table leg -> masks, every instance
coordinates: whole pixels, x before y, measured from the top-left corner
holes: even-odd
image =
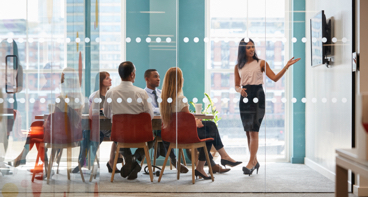
[[[335,197],[348,197],[348,170],[343,168],[338,165],[336,165],[336,173],[335,190]]]

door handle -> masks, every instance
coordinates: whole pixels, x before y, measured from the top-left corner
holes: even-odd
[[[15,93],[18,86],[17,82],[18,82],[17,78],[18,78],[17,74],[18,70],[18,57],[15,55],[7,55],[5,59],[6,64],[5,71],[6,76],[5,77],[5,83],[6,93],[10,94],[14,94]],[[9,58],[13,58],[13,67],[11,71],[9,71],[8,64],[8,59],[11,59]],[[15,71],[15,76],[14,74]]]

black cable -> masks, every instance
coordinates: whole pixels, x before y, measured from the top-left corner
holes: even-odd
[[[158,169],[155,173],[156,176],[159,176],[161,172],[162,169],[160,167],[153,165],[152,166],[152,167]],[[144,171],[145,174],[149,174],[148,167],[149,166],[145,166]]]

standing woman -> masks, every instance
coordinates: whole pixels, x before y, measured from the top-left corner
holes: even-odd
[[[262,85],[263,83],[263,72],[272,80],[276,82],[283,76],[289,67],[300,60],[300,58],[294,59],[294,57],[290,59],[283,69],[276,75],[270,68],[267,62],[258,58],[255,49],[254,42],[250,39],[248,40],[242,39],[239,44],[238,51],[237,64],[234,69],[235,88],[237,92],[241,93],[240,101],[239,104],[240,114],[245,133],[246,131],[248,145],[250,152],[250,158],[247,166],[243,167],[243,173],[250,176],[255,169],[257,169],[257,173],[260,166],[256,155],[258,150],[259,132],[261,123],[265,114],[265,96]]]

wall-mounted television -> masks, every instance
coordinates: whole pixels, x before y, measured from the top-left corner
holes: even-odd
[[[328,64],[329,62],[327,56],[331,54],[331,19],[327,23],[326,18],[326,17],[323,9],[322,11],[318,12],[314,17],[310,19],[310,28],[311,56],[311,66],[326,65],[328,68]]]

